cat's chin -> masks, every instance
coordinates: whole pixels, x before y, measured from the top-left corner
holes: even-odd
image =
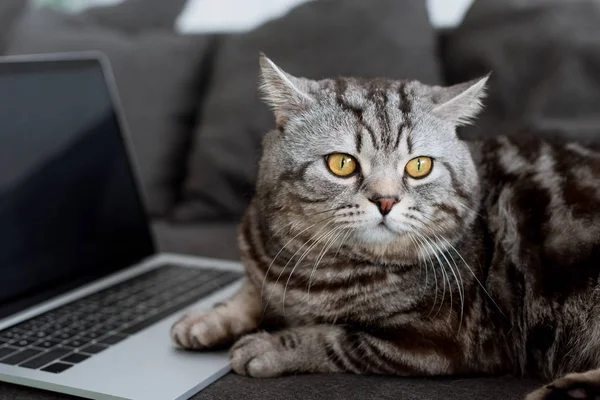
[[[390,244],[399,240],[399,238],[407,234],[401,232],[397,232],[393,230],[384,224],[378,224],[378,225],[360,230],[357,234],[359,240],[366,244]]]
[[[382,224],[361,229],[360,231],[356,231],[354,239],[357,241],[355,251],[363,257],[371,257],[381,263],[389,263],[399,264],[412,265],[418,260],[418,252],[415,248],[414,243],[408,232],[403,231],[398,232]]]

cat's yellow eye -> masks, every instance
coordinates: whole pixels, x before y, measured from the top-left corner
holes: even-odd
[[[351,156],[347,154],[341,153],[334,153],[327,156],[326,162],[329,169],[332,173],[336,175],[341,177],[345,177],[350,175],[354,173],[357,169],[358,165],[356,160]]]
[[[418,179],[426,177],[431,171],[433,167],[433,160],[429,157],[424,156],[420,156],[412,159],[406,164],[405,169],[406,173],[413,178]]]

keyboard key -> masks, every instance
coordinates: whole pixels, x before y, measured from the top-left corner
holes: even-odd
[[[28,330],[21,329],[21,328],[17,326],[13,326],[13,327],[4,331],[3,334],[9,334],[7,335],[14,334],[15,334],[19,336],[27,335],[28,334]]]
[[[97,342],[100,344],[109,345],[113,345],[121,341],[126,338],[126,336],[120,335],[109,335],[105,337],[104,337]]]
[[[52,350],[48,351],[19,365],[21,367],[36,369],[40,368],[49,363],[58,359],[68,353],[72,350],[63,347],[59,347]]]
[[[42,352],[39,350],[30,349],[26,349],[18,352],[1,360],[0,359],[0,363],[11,365],[15,365],[25,361],[36,356]]]
[[[60,373],[72,367],[73,366],[72,364],[62,363],[58,362],[50,365],[42,369],[42,371],[44,371],[54,373]]]
[[[2,339],[5,341],[11,341],[19,339],[24,336],[25,336],[23,333],[11,331],[8,331],[0,333],[0,339]]]
[[[91,354],[95,354],[99,353],[107,348],[108,347],[100,345],[94,344],[93,344],[79,350],[80,352],[85,353]]]
[[[50,339],[46,339],[46,340],[39,341],[35,343],[34,344],[35,347],[43,348],[44,349],[48,349],[56,347],[61,342],[54,340]]]
[[[88,331],[81,336],[86,337],[93,340],[100,338],[100,337],[105,335],[108,332],[96,331]]]
[[[103,330],[106,332],[111,332],[115,330],[116,329],[120,328],[124,325],[122,322],[112,321],[111,322],[101,323],[103,324],[99,325],[99,329]]]
[[[25,347],[29,346],[35,342],[36,341],[29,338],[25,338],[23,339],[17,340],[10,344],[13,346],[20,347]]]
[[[0,359],[2,359],[15,352],[19,350],[15,348],[5,347],[0,347]]]
[[[39,328],[44,324],[40,322],[36,322],[35,320],[28,320],[26,321],[21,323],[15,326],[17,328],[24,331],[34,331],[39,329]]]
[[[49,335],[44,331],[42,331],[38,330],[31,334],[30,335],[29,337],[31,338],[35,338],[40,339],[45,337]]]
[[[48,364],[67,354],[72,350],[64,348],[56,348],[27,361],[27,362],[20,364],[21,367],[36,369]]]
[[[72,354],[66,357],[62,358],[61,362],[62,361],[70,363],[75,364],[79,363],[89,358],[90,356],[78,353],[72,353]]]
[[[78,334],[79,334],[89,329],[89,327],[87,327],[82,324],[78,323],[78,324],[70,326],[67,331],[75,335]]]
[[[93,320],[84,320],[80,322],[77,326],[81,327],[84,331],[94,327],[101,323],[101,321]]]
[[[146,319],[136,323],[120,331],[119,333],[129,335],[134,334],[144,329],[165,318],[168,314],[164,315],[160,313]]]
[[[44,330],[45,329],[50,332],[54,332],[62,330],[64,327],[65,329],[65,325],[59,323],[53,322],[49,324],[44,326]]]
[[[82,337],[78,337],[70,341],[63,342],[63,346],[66,346],[74,348],[79,348],[84,346],[88,344],[91,340]]]
[[[98,339],[104,335],[102,335],[92,332],[87,332],[81,336],[78,337],[78,339],[84,340],[88,342],[89,343],[94,341]]]
[[[33,321],[35,322],[44,323],[50,323],[54,321],[55,318],[56,317],[51,314],[53,312],[49,312],[36,317],[35,318]]]
[[[70,339],[75,336],[76,336],[76,333],[65,331],[66,332],[61,332],[57,333],[52,336],[52,339],[54,339],[62,341]]]

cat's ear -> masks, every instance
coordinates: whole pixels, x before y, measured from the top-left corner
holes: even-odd
[[[432,111],[441,118],[452,123],[456,126],[469,125],[483,108],[482,101],[486,93],[486,84],[490,76],[489,74],[485,77],[448,87],[442,88],[434,92],[434,102],[438,104]]]
[[[278,124],[283,126],[292,115],[306,109],[315,99],[309,94],[309,90],[311,83],[317,83],[303,78],[298,78],[291,75],[282,70],[272,61],[260,52],[261,83],[260,88],[266,102],[273,110]]]

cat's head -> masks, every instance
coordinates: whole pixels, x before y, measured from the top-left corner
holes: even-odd
[[[432,247],[456,240],[474,219],[479,198],[478,175],[467,145],[457,138],[456,127],[469,122],[479,112],[487,78],[450,87],[428,86],[415,81],[399,81],[383,79],[367,80],[350,78],[328,79],[317,81],[291,76],[261,54],[262,89],[266,102],[273,108],[278,129],[271,132],[265,137],[257,194],[272,223],[292,234],[302,230],[325,243],[343,240],[362,254],[366,252],[382,259],[412,259],[418,254],[435,252]]]

